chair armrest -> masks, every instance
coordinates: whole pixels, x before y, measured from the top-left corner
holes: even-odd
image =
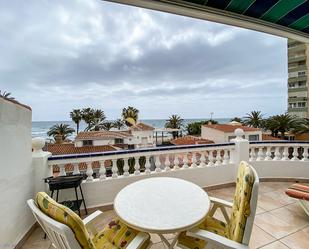
[[[103,215],[103,212],[100,211],[98,210],[96,211],[85,218],[83,220],[84,225],[88,225],[87,224],[95,219],[96,219],[101,215]]]
[[[217,198],[213,197],[209,197],[210,201],[213,203],[219,205],[217,206],[222,206],[230,208],[232,208],[233,204],[234,203],[230,202]]]
[[[83,218],[83,222],[86,228],[90,235],[95,236],[98,232],[96,225],[103,217],[104,213],[98,210],[88,216],[84,219]]]
[[[141,247],[145,241],[149,239],[150,237],[150,235],[146,233],[142,232],[139,232],[136,236],[129,244],[126,248],[127,249],[137,249]]]
[[[239,243],[224,237],[208,231],[199,229],[193,229],[185,233],[189,236],[197,238],[204,240],[213,245],[217,246],[221,248],[222,247],[229,249],[249,249],[249,246]]]

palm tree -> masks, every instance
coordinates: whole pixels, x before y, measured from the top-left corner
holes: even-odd
[[[247,113],[247,115],[244,119],[243,123],[248,126],[256,128],[259,128],[263,126],[263,114],[261,114],[261,111],[252,111],[251,113]]]
[[[276,137],[278,136],[278,132],[279,132],[277,129],[278,125],[277,127],[277,122],[275,118],[273,117],[275,116],[272,116],[265,120],[263,129],[271,131],[271,135],[272,137]]]
[[[111,130],[114,126],[114,123],[110,122],[104,122],[102,126],[103,129],[107,131]]]
[[[94,109],[96,110],[93,110],[93,117],[94,119],[98,119],[101,120],[101,121],[106,119],[106,117],[103,110],[98,109]]]
[[[166,128],[177,129],[181,129],[183,125],[183,119],[181,119],[181,117],[177,115],[173,115],[171,116],[170,116],[168,120],[166,120],[165,126]],[[172,132],[173,138],[175,138],[179,136],[178,131],[174,131]]]
[[[74,109],[70,112],[70,116],[72,120],[76,125],[76,129],[78,135],[79,132],[79,125],[82,119],[82,111],[79,109]]]
[[[133,119],[135,123],[137,122],[138,118],[139,110],[131,106],[126,107],[128,108],[123,108],[122,113],[122,117],[126,125],[130,127],[131,125],[132,127],[132,123],[127,120],[129,118]]]
[[[114,121],[113,126],[114,127],[118,129],[119,130],[121,130],[124,126],[124,122],[120,119],[118,119]]]
[[[298,122],[294,117],[287,113],[284,114],[278,115],[271,117],[272,127],[279,133],[280,131],[281,135],[281,138],[284,139],[286,131],[293,130],[295,126],[296,127]]]
[[[47,133],[48,136],[51,136],[55,139],[57,135],[61,135],[62,140],[64,140],[68,138],[75,130],[72,128],[67,124],[56,124],[52,126]]]
[[[10,92],[6,92],[6,91],[1,92],[1,89],[0,92],[0,96],[7,99],[14,100],[16,99],[13,97],[11,97],[11,93]]]
[[[82,111],[82,118],[85,122],[87,125],[86,129],[89,129],[90,127],[91,122],[93,121],[94,111],[92,108],[83,108]]]
[[[294,133],[298,134],[309,133],[309,119],[307,118],[303,118],[305,119],[298,120],[300,121],[296,123],[293,129],[292,129]]]

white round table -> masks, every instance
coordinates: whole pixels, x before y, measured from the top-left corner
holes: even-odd
[[[125,224],[138,230],[151,233],[157,233],[166,244],[171,248],[175,245],[180,232],[193,228],[204,220],[210,208],[210,201],[206,192],[201,188],[195,184],[178,178],[162,177],[156,177],[135,182],[122,189],[117,195],[114,202],[114,207],[115,211],[119,217]],[[173,243],[169,243],[162,234],[167,234],[170,233],[177,233]]]

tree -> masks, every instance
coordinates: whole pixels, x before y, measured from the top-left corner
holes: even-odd
[[[85,122],[87,125],[86,129],[85,130],[89,131],[93,131],[93,130],[97,131],[102,129],[103,126],[102,126],[106,117],[103,110],[97,109],[88,108],[84,108],[82,111],[82,118]]]
[[[119,130],[121,130],[124,126],[124,122],[120,119],[118,119],[114,121],[113,126],[114,127],[118,129]]]
[[[82,111],[79,109],[74,109],[70,112],[70,116],[72,120],[76,125],[76,129],[78,135],[79,132],[79,125],[82,119]]]
[[[137,122],[138,118],[139,110],[131,106],[126,107],[128,108],[123,108],[122,112],[122,116],[123,120],[128,127],[132,126],[132,123],[127,120],[128,119],[130,118],[134,120],[135,124]]]
[[[272,116],[265,120],[263,129],[271,131],[271,136],[276,137],[278,136],[278,132],[277,127],[278,127],[276,119]]]
[[[13,97],[11,97],[11,93],[9,92],[3,91],[3,93],[0,89],[0,96],[6,99],[15,100],[15,98]]]
[[[234,122],[232,121],[241,123],[244,121],[242,119],[238,117],[235,117],[231,119],[230,122]]]
[[[265,122],[269,124],[268,125],[274,132],[275,133],[279,133],[281,134],[281,138],[284,139],[286,131],[292,130],[297,126],[298,122],[294,117],[287,113],[284,114],[278,115],[276,115],[271,117],[269,121],[267,121]]]
[[[114,123],[110,122],[104,122],[102,126],[103,129],[107,131],[111,130],[114,126]]]
[[[203,121],[193,122],[189,124],[186,126],[186,130],[188,135],[197,135],[197,136],[201,135],[201,129],[202,125],[207,124],[211,122],[213,124],[218,124],[218,122],[214,120],[207,120]]]
[[[61,135],[62,139],[62,140],[66,140],[75,130],[72,128],[67,124],[56,124],[52,126],[47,133],[48,136],[51,136],[55,139],[57,135]]]
[[[251,113],[247,113],[247,116],[244,117],[244,119],[243,123],[248,126],[256,128],[261,128],[263,125],[263,114],[261,114],[261,111],[252,111]]]
[[[87,125],[86,129],[85,130],[90,128],[91,124],[92,120],[93,122],[94,110],[91,108],[83,108],[82,111],[82,118]]]
[[[307,118],[305,118],[300,120],[294,124],[294,128],[292,130],[294,133],[299,134],[309,133],[309,119]]]
[[[181,129],[183,125],[183,119],[181,119],[181,117],[177,115],[173,115],[171,116],[170,116],[168,120],[166,120],[165,126],[166,128],[177,129]],[[172,132],[173,138],[175,138],[179,136],[179,132],[178,131],[174,131]]]

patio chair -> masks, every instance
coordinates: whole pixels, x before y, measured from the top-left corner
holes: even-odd
[[[198,249],[229,248],[236,248],[247,249],[249,244],[251,234],[257,205],[259,180],[258,176],[253,167],[242,161],[239,166],[238,170],[235,195],[232,203],[217,198],[209,197],[213,205],[205,220],[197,227],[186,232],[181,233],[178,240],[178,246],[182,248]],[[219,220],[213,217],[217,209],[220,209],[224,217],[225,222]],[[232,212],[230,218],[225,208],[231,208]]]
[[[36,202],[32,199],[28,200],[27,202],[37,221],[45,232],[53,244],[58,249],[101,249],[105,248],[114,249],[121,248],[132,249],[137,248],[145,249],[152,244],[151,243],[149,234],[140,232],[127,226],[117,219],[113,219],[105,225],[104,223],[103,214],[101,211],[97,211],[82,220],[77,214],[68,208],[56,202],[44,192],[39,192],[36,196]],[[103,226],[103,228],[99,229],[98,228]]]
[[[291,197],[297,199],[300,205],[308,216],[309,216],[309,185],[301,184],[297,183],[299,184],[294,184],[289,188],[286,190],[286,194]]]

